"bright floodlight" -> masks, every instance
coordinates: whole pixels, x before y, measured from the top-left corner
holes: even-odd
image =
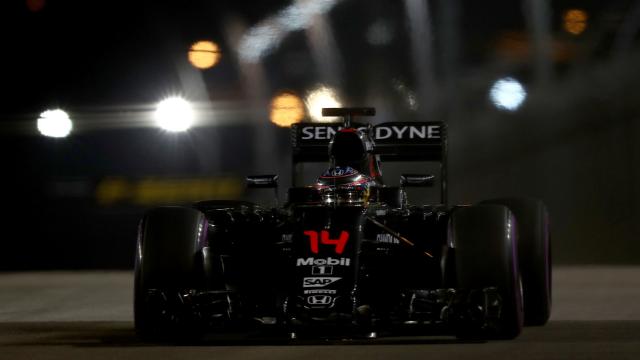
[[[72,122],[67,113],[59,109],[49,110],[42,112],[37,121],[37,127],[40,133],[45,136],[59,138],[65,137],[69,135],[73,127]]]
[[[324,122],[336,121],[336,117],[322,117],[322,108],[329,107],[340,107],[342,106],[334,90],[330,88],[322,86],[310,92],[305,101],[307,106],[308,112],[313,121]]]
[[[520,82],[510,77],[506,77],[495,82],[490,91],[490,99],[497,108],[509,111],[515,111],[521,106],[527,96],[527,92]]]
[[[163,129],[172,132],[178,132],[185,131],[193,125],[194,119],[194,114],[191,105],[185,100],[179,97],[172,97],[162,101],[159,103],[155,112],[155,120],[158,126]]]

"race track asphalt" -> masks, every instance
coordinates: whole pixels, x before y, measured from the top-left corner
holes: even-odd
[[[558,267],[554,268],[554,307],[551,321],[544,327],[526,328],[520,337],[512,341],[463,342],[447,337],[399,337],[370,340],[305,340],[292,342],[285,339],[269,339],[246,336],[194,345],[149,344],[136,339],[133,329],[131,302],[132,277],[130,272],[50,272],[0,273],[0,359],[162,359],[368,359],[574,359],[640,359],[640,267]]]

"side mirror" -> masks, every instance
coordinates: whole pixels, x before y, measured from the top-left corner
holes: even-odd
[[[430,174],[402,174],[400,178],[400,183],[401,187],[429,187],[433,186],[434,182],[435,176]]]
[[[252,175],[246,177],[247,188],[278,188],[278,175]]]

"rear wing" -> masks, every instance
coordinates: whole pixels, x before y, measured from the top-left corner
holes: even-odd
[[[371,127],[370,132],[375,144],[374,153],[380,156],[381,161],[415,161],[436,162],[440,163],[442,192],[442,203],[446,204],[447,142],[445,123],[440,122],[389,122],[380,124]],[[296,185],[296,173],[298,169],[298,164],[308,162],[329,162],[328,147],[329,143],[334,134],[343,127],[341,123],[298,123],[291,126],[291,138],[293,155],[293,184]],[[353,127],[365,130],[370,126],[354,122]]]
[[[425,161],[444,162],[446,157],[446,128],[443,122],[387,122],[372,127],[370,132],[375,144],[375,153],[380,155],[383,161]],[[333,136],[343,125],[336,123],[322,124],[298,123],[291,126],[291,136],[293,152],[293,162],[321,162],[329,160],[328,151],[329,142]],[[367,125],[361,124],[353,124],[353,126],[363,130],[367,130]]]

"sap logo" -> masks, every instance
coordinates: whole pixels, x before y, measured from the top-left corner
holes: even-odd
[[[307,299],[307,303],[310,305],[328,305],[332,303],[333,297],[326,295],[314,295],[312,296],[308,296]]]
[[[303,287],[307,288],[310,287],[324,287],[337,281],[341,279],[340,277],[305,277],[303,280]]]
[[[395,244],[399,244],[399,239],[389,234],[377,234],[376,239],[377,242],[380,243]]]
[[[298,258],[296,262],[296,266],[327,266],[325,265],[334,266],[350,266],[351,258],[331,258],[331,257],[324,259],[317,259],[310,257],[306,258]]]

